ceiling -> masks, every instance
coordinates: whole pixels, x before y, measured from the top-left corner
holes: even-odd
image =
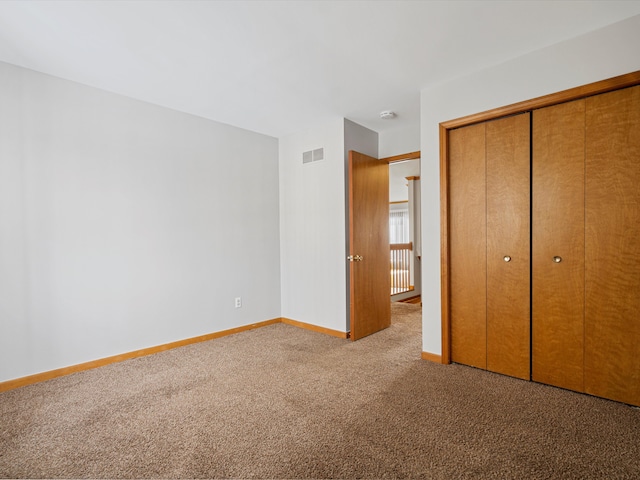
[[[5,0],[0,2],[0,60],[177,110],[277,137],[292,133],[335,117],[345,117],[379,132],[415,125],[419,122],[419,100],[420,90],[605,26],[640,13],[640,1],[298,1],[153,1],[108,1]],[[398,113],[395,120],[381,120],[378,113],[389,109]]]

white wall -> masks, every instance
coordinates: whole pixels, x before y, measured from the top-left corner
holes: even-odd
[[[277,139],[191,116],[6,64],[0,63],[0,381],[11,379],[280,316],[278,173],[278,143]],[[242,296],[243,307],[234,309],[235,296]]]
[[[420,176],[420,162],[419,158],[414,160],[404,161],[403,162],[391,163],[389,167],[390,185],[390,195],[389,202],[408,201],[409,193],[409,189],[407,185],[408,181],[406,178],[412,176]]]
[[[288,318],[339,331],[344,332],[347,324],[346,313],[345,194],[344,175],[344,118],[337,118],[314,128],[280,138],[279,164],[280,172],[280,215],[282,316]],[[324,160],[302,164],[302,152],[324,147]]]
[[[351,150],[376,158],[379,156],[379,134],[376,132],[345,118],[344,123],[344,136],[345,166],[347,166],[348,158],[348,152]]]
[[[421,161],[423,237],[423,351],[437,354],[441,353],[440,249],[439,158],[439,123],[464,116],[635,71],[640,70],[640,16],[636,16],[622,22],[523,56],[497,66],[421,92]]]
[[[378,156],[378,134],[344,118],[337,118],[308,130],[280,138],[280,189],[282,308],[282,316],[292,319],[342,332],[349,330],[347,279],[347,261],[346,162],[348,150],[354,150],[373,156]],[[302,152],[324,147],[324,161],[302,164]]]
[[[420,150],[420,137],[421,133],[420,126],[417,122],[415,125],[388,130],[384,131],[379,134],[379,154],[380,158],[385,158],[393,156],[412,152]]]

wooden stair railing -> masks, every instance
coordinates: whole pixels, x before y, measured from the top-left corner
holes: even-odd
[[[390,244],[390,257],[391,287],[391,295],[402,293],[413,290],[411,283],[411,262],[412,242],[408,243],[396,244]]]

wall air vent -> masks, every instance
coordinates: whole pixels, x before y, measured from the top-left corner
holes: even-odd
[[[308,152],[303,152],[303,164],[309,163],[313,161],[313,158],[312,151],[306,151]]]
[[[312,150],[304,152],[303,153],[303,164],[309,163],[322,160],[324,159],[324,150],[323,148],[320,148]]]

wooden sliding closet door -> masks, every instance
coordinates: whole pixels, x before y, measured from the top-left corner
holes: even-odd
[[[634,73],[527,102],[532,112],[517,114],[520,104],[491,113],[512,115],[468,126],[466,122],[492,118],[486,113],[440,124],[446,130],[446,185],[449,204],[445,205],[447,256],[443,262],[449,307],[442,320],[450,324],[451,361],[640,406],[640,71]]]
[[[486,255],[487,273],[487,370],[525,379],[530,379],[530,177],[530,114],[526,113],[486,123],[486,146],[487,250]]]
[[[451,329],[451,360],[454,362],[486,369],[486,189],[485,166],[485,123],[449,131],[450,154],[449,159],[449,182],[450,194],[449,203],[451,239],[450,244],[450,278],[451,292],[450,307]]]
[[[583,363],[584,359],[584,233],[585,108],[585,100],[580,100],[533,111],[532,190],[532,279],[532,380],[578,391],[584,391]]]
[[[529,254],[530,130],[529,113],[449,131],[449,179],[451,311],[451,361],[526,379],[530,378]]]
[[[585,392],[640,406],[640,85],[586,99],[586,301],[585,336]]]

